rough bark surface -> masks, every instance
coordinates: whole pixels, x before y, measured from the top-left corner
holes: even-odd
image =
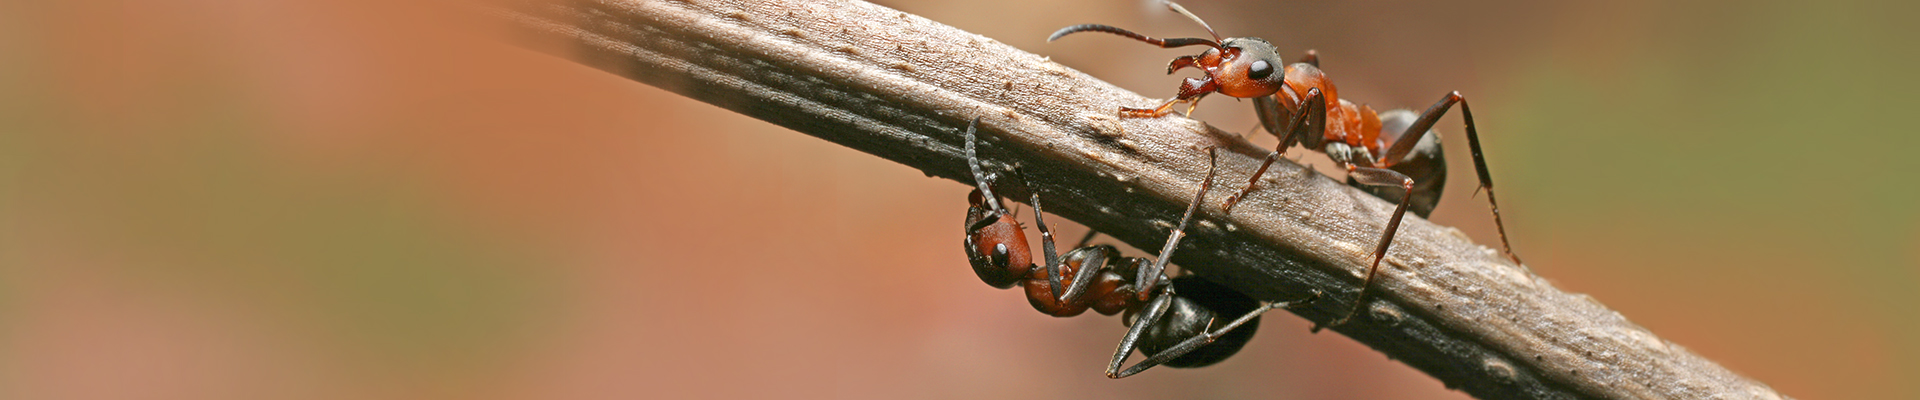
[[[981,117],[982,157],[1004,177],[1017,165],[1028,180],[1002,179],[995,188],[1016,200],[1038,190],[1049,212],[1069,218],[1142,249],[1158,249],[1207,170],[1207,147],[1221,147],[1222,176],[1172,262],[1262,300],[1297,299],[1316,289],[1329,295],[1295,314],[1323,324],[1349,308],[1393,205],[1285,160],[1230,216],[1221,214],[1218,202],[1238,188],[1268,150],[1180,115],[1154,119],[1117,119],[1116,108],[1158,105],[1149,99],[1002,43],[899,11],[859,1],[764,0],[608,1],[525,1],[489,4],[487,14],[507,23],[515,40],[533,48],[917,168],[931,175],[972,184],[960,146],[966,121]],[[1333,329],[1480,398],[1784,398],[1765,385],[1743,377],[1652,334],[1587,296],[1563,292],[1457,231],[1409,215],[1391,248],[1363,313],[1351,323]]]

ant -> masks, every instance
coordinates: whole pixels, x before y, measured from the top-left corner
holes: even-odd
[[[1164,245],[1157,260],[1120,256],[1117,249],[1109,245],[1086,245],[1095,236],[1091,233],[1063,257],[1057,254],[1052,234],[1045,224],[1039,194],[1033,193],[1030,202],[1041,237],[1046,267],[1035,267],[1023,230],[989,187],[996,176],[984,173],[975,151],[975,119],[965,131],[965,151],[977,188],[970,193],[966,224],[965,252],[974,271],[986,284],[1004,289],[1020,283],[1035,310],[1058,317],[1072,317],[1091,309],[1105,316],[1125,312],[1122,322],[1131,321],[1105,374],[1114,379],[1130,376],[1158,365],[1180,368],[1202,367],[1222,361],[1240,350],[1257,330],[1260,316],[1269,310],[1305,305],[1321,296],[1317,290],[1307,299],[1285,302],[1260,302],[1232,289],[1192,275],[1169,278],[1165,273],[1167,263],[1214,179],[1214,149],[1209,148],[1210,170],[1181,220]],[[1122,370],[1121,366],[1137,346],[1148,358]]]
[[[1050,35],[1048,42],[1078,32],[1105,32],[1166,48],[1202,45],[1210,48],[1199,55],[1175,57],[1168,65],[1168,74],[1190,67],[1202,70],[1204,77],[1184,79],[1176,97],[1153,109],[1120,108],[1122,118],[1155,118],[1167,115],[1178,102],[1189,102],[1188,114],[1206,94],[1217,92],[1235,98],[1252,98],[1263,127],[1281,139],[1274,152],[1268,156],[1243,189],[1225,201],[1222,211],[1230,213],[1235,204],[1255,188],[1261,177],[1286,149],[1296,144],[1325,154],[1348,172],[1348,183],[1368,190],[1376,195],[1398,195],[1395,210],[1374,253],[1373,262],[1361,284],[1353,310],[1328,325],[1339,326],[1354,317],[1412,199],[1421,198],[1417,213],[1424,218],[1437,202],[1446,174],[1438,140],[1429,140],[1432,126],[1455,104],[1459,104],[1481,188],[1486,191],[1505,254],[1517,264],[1524,265],[1512,251],[1502,221],[1467,99],[1455,91],[1446,95],[1402,129],[1384,130],[1381,116],[1367,105],[1357,105],[1338,97],[1334,84],[1319,68],[1319,55],[1310,49],[1299,63],[1284,65],[1274,46],[1263,39],[1251,37],[1222,38],[1204,21],[1170,0],[1167,7],[1202,25],[1214,38],[1155,38],[1108,25],[1087,24],[1065,27]],[[1397,126],[1405,118],[1394,118]]]

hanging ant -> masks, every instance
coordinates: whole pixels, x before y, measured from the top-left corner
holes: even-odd
[[[1437,202],[1445,177],[1445,167],[1438,141],[1429,129],[1457,102],[1460,106],[1481,189],[1486,191],[1505,254],[1517,264],[1522,264],[1508,242],[1467,99],[1456,92],[1449,93],[1402,129],[1384,130],[1381,116],[1367,105],[1356,105],[1338,96],[1336,87],[1318,67],[1318,54],[1309,50],[1300,63],[1284,66],[1273,45],[1263,39],[1250,37],[1221,38],[1207,23],[1170,0],[1168,7],[1203,26],[1214,38],[1155,38],[1108,25],[1087,24],[1065,27],[1050,35],[1049,42],[1077,32],[1105,32],[1166,48],[1201,45],[1211,47],[1199,55],[1175,57],[1168,65],[1168,74],[1190,66],[1202,70],[1204,77],[1184,79],[1176,97],[1153,109],[1121,108],[1119,112],[1123,118],[1154,118],[1168,115],[1176,103],[1189,102],[1189,114],[1203,96],[1215,92],[1238,98],[1252,98],[1264,129],[1280,138],[1279,144],[1250,179],[1247,186],[1224,202],[1223,209],[1226,213],[1257,185],[1261,177],[1288,147],[1298,144],[1323,153],[1348,171],[1348,182],[1377,194],[1398,196],[1397,206],[1374,253],[1373,262],[1363,280],[1352,311],[1328,325],[1340,325],[1352,318],[1357,312],[1402,219],[1414,199],[1420,200],[1415,213],[1425,218]],[[1402,123],[1402,117],[1388,122]]]
[[[1202,367],[1222,361],[1243,348],[1257,329],[1260,315],[1270,310],[1307,304],[1320,296],[1317,290],[1307,299],[1285,302],[1259,302],[1234,290],[1191,275],[1170,278],[1164,273],[1171,256],[1216,175],[1213,166],[1156,260],[1121,256],[1112,245],[1087,246],[1092,234],[1063,256],[1057,255],[1052,234],[1045,223],[1038,193],[1030,198],[1036,225],[1041,233],[1045,267],[1034,266],[1023,230],[992,192],[993,175],[984,173],[975,151],[975,119],[965,131],[965,151],[978,188],[970,193],[966,225],[965,251],[976,274],[990,286],[1005,289],[1021,283],[1031,305],[1040,312],[1059,317],[1072,317],[1091,309],[1105,316],[1126,311],[1123,321],[1132,321],[1106,371],[1108,378],[1128,377],[1158,365],[1180,368]],[[1148,358],[1122,370],[1121,366],[1137,346]],[[1219,325],[1218,320],[1237,315],[1233,320]],[[1216,158],[1210,147],[1210,160]]]

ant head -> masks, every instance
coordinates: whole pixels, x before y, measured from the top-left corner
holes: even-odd
[[[969,207],[965,222],[965,251],[973,269],[984,282],[996,288],[1007,288],[1023,279],[1032,268],[1031,254],[1023,231],[1008,211],[1002,206],[998,197],[992,193],[990,186],[993,176],[983,171],[975,149],[977,139],[974,132],[979,120],[975,118],[969,125],[963,135],[965,139],[964,149],[977,186],[969,195]]]
[[[1279,90],[1284,80],[1284,64],[1270,43],[1260,38],[1241,37],[1225,39],[1221,46],[1222,50],[1211,50],[1207,53],[1221,53],[1213,66],[1204,65],[1206,53],[1202,55],[1202,68],[1207,71],[1209,81],[1218,86],[1217,91],[1222,94],[1239,98],[1250,98],[1271,95]]]
[[[964,249],[971,266],[982,281],[996,288],[1008,288],[1026,278],[1033,268],[1030,251],[1024,232],[1009,214],[1002,212],[993,212],[983,206],[984,198],[977,189],[970,196],[972,204],[967,213]]]
[[[1105,25],[1089,24],[1070,26],[1055,32],[1047,41],[1052,41],[1069,34],[1088,31],[1109,33],[1137,40],[1164,48],[1191,46],[1207,46],[1212,48],[1198,55],[1178,57],[1169,63],[1168,74],[1187,67],[1195,67],[1206,73],[1203,78],[1187,80],[1180,89],[1179,99],[1193,99],[1210,92],[1218,92],[1232,97],[1249,98],[1270,95],[1278,91],[1284,80],[1284,65],[1271,44],[1263,39],[1248,37],[1222,38],[1205,22],[1176,3],[1167,2],[1169,8],[1189,18],[1207,30],[1214,39],[1190,38],[1154,38],[1120,28]]]

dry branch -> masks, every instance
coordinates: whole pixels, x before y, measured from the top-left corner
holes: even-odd
[[[1002,190],[1016,199],[1035,189],[1046,198],[1048,209],[1143,249],[1158,248],[1206,169],[1206,146],[1221,146],[1224,183],[1243,178],[1268,151],[1185,117],[1118,120],[1115,108],[1158,103],[1011,46],[898,11],[858,1],[629,1],[522,1],[489,9],[489,14],[509,22],[518,40],[531,47],[917,168],[928,174],[970,183],[957,134],[970,118],[982,117],[983,156],[1003,172],[1018,164],[1030,182],[1001,181]],[[1366,309],[1354,322],[1334,329],[1480,398],[1782,398],[1765,385],[1737,375],[1639,327],[1585,295],[1564,293],[1452,229],[1409,216],[1390,252]],[[1229,216],[1206,206],[1174,263],[1261,299],[1295,299],[1316,288],[1331,295],[1296,314],[1324,324],[1348,308],[1392,205],[1297,165],[1282,161],[1260,189]]]

